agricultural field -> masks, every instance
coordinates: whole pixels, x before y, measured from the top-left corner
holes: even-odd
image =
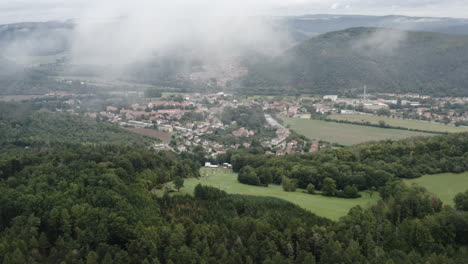
[[[379,121],[383,121],[387,124],[391,126],[403,127],[405,128],[422,130],[438,132],[447,132],[451,133],[464,132],[468,132],[468,127],[458,127],[450,125],[444,125],[444,124],[425,121],[414,120],[395,118],[380,116],[369,114],[355,114],[353,115],[330,115],[328,118],[335,120],[342,120],[354,122],[359,122],[363,123],[368,122],[372,124],[379,124]]]
[[[434,194],[440,198],[444,202],[442,203],[452,205],[454,204],[453,200],[456,194],[468,190],[468,172],[466,173],[457,174],[449,173],[430,175],[426,175],[422,177],[415,179],[405,180],[406,183],[411,184],[415,183],[426,188],[430,192]]]
[[[343,145],[352,145],[370,141],[375,141],[391,139],[397,140],[417,136],[432,136],[435,134],[420,132],[408,131],[396,129],[390,129],[375,127],[338,123],[311,119],[289,118],[283,118],[284,125],[289,127],[298,133],[315,140],[321,140],[333,143],[337,143]]]
[[[124,128],[125,130],[142,135],[150,138],[157,139],[165,143],[166,143],[170,142],[172,135],[173,134],[169,133],[153,129],[139,128]]]
[[[166,97],[174,95],[178,96],[176,95],[181,95],[190,94],[187,92],[188,93],[176,92],[162,92],[162,97]]]
[[[347,199],[331,197],[327,197],[319,195],[312,195],[305,193],[303,189],[299,189],[295,192],[287,192],[283,191],[282,187],[277,185],[271,185],[268,187],[261,187],[242,184],[237,181],[237,174],[225,169],[209,169],[203,168],[201,171],[202,178],[198,179],[186,179],[183,187],[180,191],[181,194],[193,194],[194,189],[197,184],[207,185],[219,188],[231,194],[237,194],[259,196],[265,196],[274,197],[286,200],[295,204],[320,216],[334,220],[338,220],[342,216],[346,215],[350,208],[359,205],[365,207],[375,203],[380,199],[378,194],[373,194],[372,196],[368,193],[362,193],[363,197],[355,199]]]
[[[20,61],[23,60],[27,61],[28,63],[35,64],[41,64],[56,63],[57,60],[65,58],[69,56],[69,54],[64,52],[61,53],[53,55],[37,56],[30,56],[23,58],[15,58]]]
[[[21,101],[34,99],[44,97],[44,95],[0,95],[0,101],[5,102],[21,102]]]

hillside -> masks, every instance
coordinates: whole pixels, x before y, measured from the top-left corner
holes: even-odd
[[[345,30],[324,34],[299,44],[276,58],[263,58],[249,64],[249,74],[243,79],[243,86],[248,87],[247,92],[259,92],[251,88],[272,87],[267,89],[267,93],[282,92],[287,91],[295,93],[340,93],[367,85],[372,92],[382,91],[391,92],[420,92],[425,94],[446,95],[468,95],[468,36],[452,35],[424,32],[416,32],[377,28],[352,28]]]
[[[292,36],[299,41],[303,41],[313,36],[329,32],[342,30],[354,27],[375,27],[392,28],[396,29],[435,32],[453,34],[468,34],[468,19],[446,18],[422,17],[414,17],[394,15],[384,16],[350,15],[317,14],[315,15],[307,15],[285,18],[283,22],[292,33]]]
[[[128,144],[144,146],[154,142],[148,138],[127,131],[116,126],[96,121],[92,119],[80,116],[73,116],[68,114],[47,112],[43,109],[39,111],[42,105],[38,104],[4,103],[0,101],[0,148],[20,146],[20,147],[27,146],[70,143],[83,143],[96,144],[100,143],[115,144]]]

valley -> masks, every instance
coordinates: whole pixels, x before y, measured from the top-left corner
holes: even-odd
[[[449,18],[442,15],[462,14],[467,5],[462,1],[353,1],[321,4],[309,1],[187,1],[83,1],[79,2],[46,0],[33,2],[14,0],[0,6],[0,20],[10,24],[0,25],[0,264],[49,263],[92,264],[258,264],[465,264],[468,257],[468,18]],[[325,13],[306,14],[307,10],[321,10]]]

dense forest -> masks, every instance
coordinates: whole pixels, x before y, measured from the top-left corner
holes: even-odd
[[[176,156],[167,152],[154,153],[130,147],[110,145],[61,145],[10,151],[0,154],[0,262],[5,263],[242,263],[441,263],[464,263],[467,257],[468,213],[443,206],[440,200],[418,187],[405,186],[398,181],[389,181],[381,190],[383,201],[370,209],[354,208],[337,223],[316,216],[294,205],[278,199],[231,195],[212,187],[196,186],[194,196],[158,196],[152,193],[153,186],[180,177],[197,177],[198,164],[190,159]]]
[[[468,133],[443,136],[413,138],[399,141],[372,142],[339,149],[331,149],[310,154],[279,157],[271,155],[258,155],[257,150],[254,154],[247,151],[232,151],[219,158],[219,162],[228,162],[232,163],[234,171],[240,172],[239,179],[243,183],[255,185],[281,184],[285,177],[297,180],[298,187],[306,189],[307,185],[312,184],[318,189],[322,189],[325,179],[329,178],[335,182],[336,194],[350,186],[355,186],[360,190],[374,189],[385,185],[387,181],[397,178],[416,178],[426,174],[432,174],[448,172],[459,173],[468,171]]]
[[[277,57],[254,58],[248,61],[249,73],[243,80],[243,93],[254,94],[262,93],[267,94],[328,94],[343,93],[356,90],[360,93],[363,86],[367,84],[369,91],[398,93],[411,92],[433,95],[464,96],[466,95],[468,50],[468,37],[464,36],[425,32],[416,32],[377,28],[353,28],[340,31],[327,33],[301,43]]]

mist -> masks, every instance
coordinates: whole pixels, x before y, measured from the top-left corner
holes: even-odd
[[[203,65],[220,66],[248,53],[256,53],[274,55],[285,49],[289,43],[288,32],[279,31],[271,18],[266,18],[267,13],[277,5],[279,1],[245,1],[212,0],[190,1],[186,0],[166,1],[149,1],[145,0],[129,1],[119,1],[102,1],[87,8],[76,21],[77,26],[73,37],[70,60],[71,64],[80,65],[95,65],[104,66],[115,74],[121,75],[124,67],[137,63],[144,63],[162,57],[183,57],[189,60],[201,61]]]
[[[391,29],[380,28],[375,30],[375,32],[373,32],[367,37],[354,42],[352,47],[359,52],[371,56],[391,56],[395,54],[403,43],[407,38],[408,32],[406,31]]]

